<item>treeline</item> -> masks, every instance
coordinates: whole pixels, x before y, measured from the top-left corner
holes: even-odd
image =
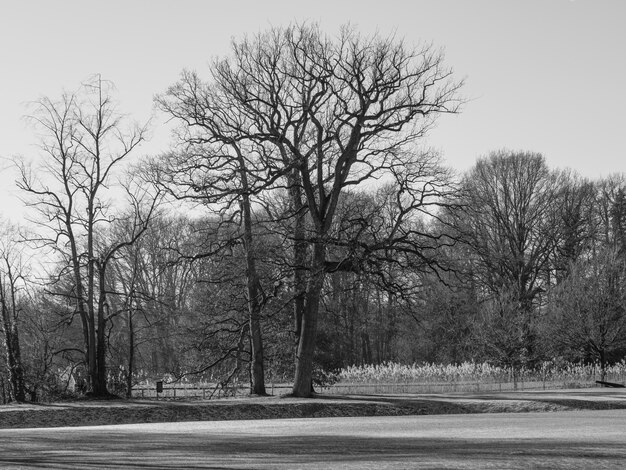
[[[97,77],[75,93],[38,101],[31,118],[41,138],[40,153],[32,165],[17,159],[18,187],[32,208],[34,225],[27,230],[6,226],[1,250],[0,283],[6,372],[1,377],[3,401],[33,399],[62,393],[73,380],[81,392],[102,396],[112,393],[131,395],[132,385],[143,379],[208,380],[223,387],[234,381],[250,383],[251,393],[264,394],[267,379],[292,381],[295,396],[309,396],[329,372],[351,364],[484,361],[515,367],[529,367],[546,357],[606,363],[624,356],[624,251],[626,247],[626,180],[620,176],[590,182],[569,171],[549,169],[540,154],[502,150],[483,158],[465,175],[454,175],[433,151],[423,149],[419,143],[438,115],[460,110],[460,86],[433,46],[409,47],[393,38],[364,37],[348,27],[331,39],[315,25],[305,24],[270,31],[235,43],[230,57],[213,61],[206,79],[186,70],[178,82],[156,99],[157,106],[179,124],[171,149],[158,156],[131,161],[147,131],[116,112],[110,85]]]

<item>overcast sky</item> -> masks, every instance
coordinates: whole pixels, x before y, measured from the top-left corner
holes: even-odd
[[[35,136],[24,121],[25,104],[42,96],[58,97],[64,89],[75,90],[83,80],[96,73],[116,84],[121,109],[141,122],[153,115],[152,98],[175,82],[183,67],[206,73],[209,59],[228,54],[230,39],[297,21],[309,20],[319,22],[323,30],[333,35],[346,21],[354,24],[363,32],[395,33],[410,43],[426,41],[445,49],[446,63],[454,69],[457,78],[467,78],[463,93],[468,101],[460,115],[443,117],[427,139],[427,144],[441,151],[447,164],[460,171],[469,168],[478,157],[500,148],[521,149],[543,153],[551,167],[570,167],[587,177],[595,178],[617,172],[626,172],[625,144],[626,76],[626,0],[392,0],[240,1],[160,0],[50,0],[5,2],[0,8],[0,158],[36,156]],[[0,175],[0,214],[14,217],[20,210],[10,193],[13,177],[6,169]],[[152,140],[139,150],[146,154],[162,152],[170,139],[157,113],[152,129]]]

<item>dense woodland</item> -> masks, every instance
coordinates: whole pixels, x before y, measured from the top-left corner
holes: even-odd
[[[30,159],[16,159],[17,185],[28,208],[22,225],[4,224],[0,244],[0,303],[2,307],[0,381],[3,401],[39,400],[68,393],[69,378],[76,381],[78,393],[131,395],[133,385],[144,379],[205,381],[222,388],[233,382],[249,383],[251,393],[264,394],[267,380],[292,383],[295,396],[309,396],[338,369],[356,364],[484,361],[512,367],[531,367],[546,359],[610,364],[626,354],[626,176],[616,175],[592,182],[569,170],[549,168],[541,153],[503,149],[479,158],[464,175],[446,167],[443,157],[427,147],[427,133],[441,114],[463,112],[462,84],[431,45],[410,46],[393,37],[363,36],[349,26],[333,37],[325,36],[314,23],[281,28],[233,42],[231,56],[213,60],[206,72],[183,71],[180,80],[155,98],[157,107],[177,124],[171,147],[161,154],[139,158],[148,129],[117,112],[112,85],[98,76],[73,93],[38,101],[28,115],[39,139],[38,152]]]

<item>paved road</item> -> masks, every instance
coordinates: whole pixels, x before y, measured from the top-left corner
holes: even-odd
[[[131,468],[154,469],[158,468],[317,469],[464,468],[471,469],[498,468],[626,468],[626,410],[540,413],[310,419],[168,423],[71,428],[0,430],[0,468]]]

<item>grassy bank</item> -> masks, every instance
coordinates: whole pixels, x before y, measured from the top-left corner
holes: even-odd
[[[596,388],[584,390],[491,393],[475,394],[468,393],[424,395],[354,396],[321,396],[311,399],[272,397],[257,397],[216,400],[144,400],[78,401],[48,404],[29,404],[0,406],[0,428],[25,428],[192,421],[295,418],[312,417],[387,416],[514,412],[544,412],[569,410],[626,408],[626,392],[613,389]]]

